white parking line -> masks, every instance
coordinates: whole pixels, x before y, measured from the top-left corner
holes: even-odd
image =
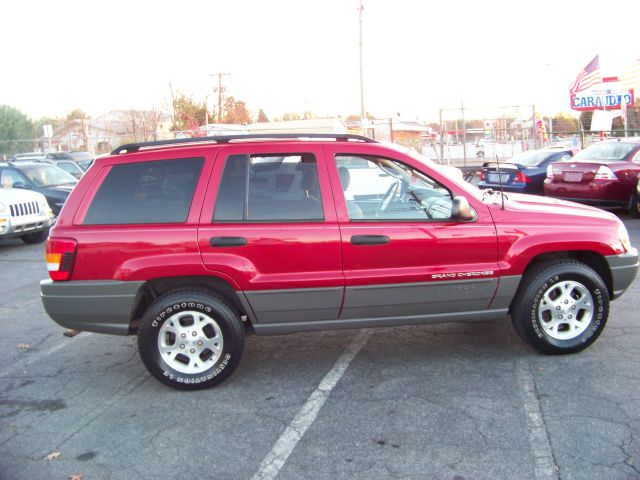
[[[336,362],[333,367],[325,376],[298,413],[273,446],[262,462],[252,480],[271,480],[275,478],[298,443],[315,420],[320,410],[354,358],[365,344],[371,334],[370,330],[361,330]]]
[[[546,427],[537,395],[533,376],[528,361],[523,358],[517,359],[516,370],[516,374],[525,411],[528,437],[534,459],[534,464],[535,480],[558,480],[559,477]]]
[[[0,370],[0,377],[5,377],[19,369],[23,369],[34,363],[55,353],[75,341],[77,342],[79,338],[85,338],[93,334],[90,332],[83,332],[83,334],[77,337],[67,340],[33,356],[23,362],[18,362],[4,369]]]

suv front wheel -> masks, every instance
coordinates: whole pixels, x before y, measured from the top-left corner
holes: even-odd
[[[584,349],[594,342],[604,328],[609,314],[609,298],[608,291],[601,277],[592,269],[581,262],[566,260],[552,263],[545,263],[533,268],[522,280],[522,285],[512,305],[511,315],[515,330],[522,339],[542,352],[553,354],[573,353]]]
[[[188,390],[208,388],[221,382],[231,374],[238,364],[244,348],[244,329],[236,313],[222,299],[201,291],[179,291],[161,296],[148,307],[138,332],[138,346],[140,355],[146,367],[151,374],[165,384],[177,389]]]

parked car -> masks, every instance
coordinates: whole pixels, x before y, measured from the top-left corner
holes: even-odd
[[[534,194],[544,194],[544,182],[547,172],[547,167],[551,162],[564,161],[571,159],[573,152],[571,148],[550,148],[548,149],[532,150],[521,153],[504,162],[485,162],[482,167],[478,187],[482,189],[490,189],[512,192]]]
[[[638,271],[638,251],[631,246],[625,226],[615,215],[598,209],[536,196],[482,191],[426,162],[408,149],[382,144],[365,137],[343,134],[303,134],[303,138],[293,135],[251,135],[159,141],[125,145],[95,163],[72,192],[47,242],[46,259],[50,279],[41,281],[41,297],[48,315],[63,327],[108,334],[137,335],[140,357],[151,375],[173,388],[195,389],[213,386],[228,377],[240,362],[246,332],[267,335],[309,331],[468,320],[511,319],[518,335],[538,350],[554,354],[578,352],[593,343],[602,332],[609,315],[609,303],[629,287]]]
[[[32,161],[44,159],[46,158],[47,154],[43,152],[27,152],[23,153],[19,153],[12,156],[11,160],[16,161]]]
[[[18,237],[27,244],[40,243],[45,241],[49,233],[52,213],[44,196],[36,192],[10,188],[0,188],[0,239],[14,238]]]
[[[569,162],[553,163],[547,168],[547,177],[544,182],[544,190],[546,195],[582,203],[591,204],[606,207],[627,208],[632,215],[638,215],[636,189],[637,179],[640,172],[640,138],[635,137],[601,142],[590,146],[580,152]]]
[[[78,179],[83,175],[85,171],[77,161],[66,159],[57,159],[48,157],[40,162],[52,164],[65,171],[71,175]]]
[[[54,215],[57,216],[74,186],[78,180],[66,172],[55,166],[45,163],[36,162],[24,163],[20,162],[15,164],[4,163],[0,163],[0,185],[6,188],[14,188],[32,190],[44,195]]]

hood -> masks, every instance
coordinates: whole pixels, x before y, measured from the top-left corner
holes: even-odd
[[[46,202],[45,198],[42,194],[32,191],[23,189],[5,188],[0,188],[0,202],[11,204],[22,203],[32,201],[36,201],[41,203]]]
[[[556,217],[558,221],[562,221],[560,217],[569,216],[580,216],[588,218],[592,221],[597,221],[596,219],[619,221],[615,214],[590,206],[555,198],[533,195],[510,193],[506,193],[505,206],[505,212],[519,212],[529,217],[535,216],[536,218],[545,217],[550,219]],[[487,201],[490,206],[492,213],[501,210],[500,194],[494,194],[491,202]]]
[[[65,198],[68,196],[75,186],[76,185],[61,185],[59,186],[42,187],[38,190],[42,193],[49,196],[53,196],[61,198]]]

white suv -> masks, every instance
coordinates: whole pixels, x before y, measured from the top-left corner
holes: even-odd
[[[45,198],[42,194],[28,190],[8,188],[0,188],[0,239],[19,237],[27,244],[40,243],[47,239],[51,223],[52,213]]]

